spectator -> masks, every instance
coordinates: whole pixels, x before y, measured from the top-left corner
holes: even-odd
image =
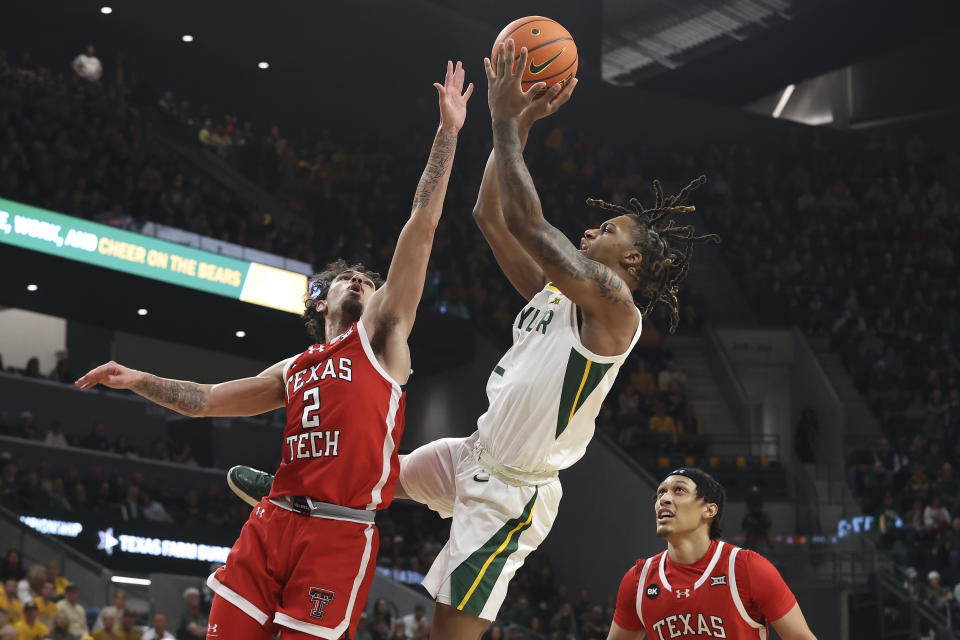
[[[101,612],[101,620],[102,626],[93,630],[93,640],[125,640],[124,636],[116,622],[116,618],[112,610],[106,613]],[[109,610],[109,607],[104,608]]]
[[[925,600],[927,603],[941,610],[954,610],[956,603],[952,590],[941,584],[941,576],[938,571],[934,570],[928,573],[927,580],[927,590]]]
[[[142,516],[140,504],[140,489],[136,484],[131,484],[126,487],[126,497],[116,506],[120,516],[123,520],[130,521],[140,520]]]
[[[413,637],[407,634],[406,626],[402,618],[395,621],[394,626],[389,635],[389,640],[406,640]]]
[[[383,620],[386,624],[387,628],[390,629],[393,627],[394,617],[390,604],[383,598],[378,598],[374,603],[372,611],[374,620]]]
[[[17,594],[17,585],[18,581],[12,578],[7,578],[3,584],[3,591],[0,595],[0,609],[6,612],[10,623],[15,623],[23,617],[24,606]]]
[[[20,494],[21,484],[17,476],[17,467],[12,463],[5,463],[0,471],[0,504],[12,509],[16,509],[20,505],[21,499]],[[19,554],[17,551],[17,556],[19,559]]]
[[[551,630],[560,634],[561,638],[577,638],[577,620],[572,605],[568,602],[564,602],[558,611],[551,620]]]
[[[595,605],[581,615],[581,637],[585,640],[602,640],[607,638],[609,631],[609,624],[604,622],[603,615],[603,609],[600,605]]]
[[[896,453],[890,445],[889,441],[886,437],[882,437],[878,442],[878,446],[874,453],[875,461],[880,463],[884,471],[891,477],[901,471],[901,462],[899,454]]]
[[[54,583],[55,587],[55,592],[58,597],[63,595],[67,587],[72,584],[66,577],[59,575],[59,564],[57,560],[50,560],[45,567],[45,579]]]
[[[647,370],[647,363],[642,358],[637,361],[636,371],[630,375],[630,385],[634,387],[637,391],[649,401],[653,400],[657,392],[657,387],[652,373]]]
[[[514,606],[504,614],[503,619],[507,622],[525,627],[529,627],[531,622],[536,613],[531,606],[527,597],[525,594],[521,594],[517,599]]]
[[[136,612],[132,609],[128,608],[123,611],[122,621],[119,632],[125,640],[141,640],[141,632],[135,627],[136,617]]]
[[[206,615],[201,612],[199,608],[200,598],[200,590],[194,587],[190,587],[185,590],[183,594],[186,610],[182,616],[180,622],[176,635],[179,640],[193,640],[197,638],[205,638],[207,630],[208,619]]]
[[[9,623],[0,628],[0,640],[19,640],[19,635],[18,631],[15,626],[14,626]]]
[[[179,452],[172,457],[172,461],[182,464],[192,466],[197,466],[197,462],[192,455],[191,446],[189,442],[184,442],[181,446]]]
[[[662,403],[657,403],[654,415],[649,418],[648,425],[650,431],[655,434],[660,434],[664,441],[676,443],[678,432],[677,425],[673,418],[666,413],[666,406]]]
[[[218,152],[220,152],[223,146],[224,141],[213,126],[212,120],[208,118],[209,119],[204,120],[203,126],[199,132],[198,137],[198,141],[203,145],[211,148]]]
[[[960,517],[954,517],[951,528],[941,537],[939,549],[942,558],[942,562],[948,567],[955,572],[960,568]]]
[[[141,640],[175,640],[175,636],[167,630],[167,623],[166,616],[162,613],[155,613],[152,620],[152,625],[143,634]]]
[[[83,53],[80,54],[73,60],[72,67],[78,77],[83,80],[93,83],[99,82],[102,76],[103,70],[100,60],[96,57],[94,45],[90,44]]]
[[[618,396],[618,422],[623,425],[634,424],[638,418],[640,403],[640,393],[631,385],[625,385]]]
[[[430,620],[426,615],[426,611],[423,605],[419,603],[415,605],[412,613],[403,616],[402,620],[410,634],[415,634],[419,629],[423,621],[428,625],[430,624]]]
[[[659,373],[658,380],[658,385],[661,392],[671,392],[675,391],[684,395],[686,391],[687,377],[683,372],[679,370],[674,360],[667,360],[666,367]]]
[[[50,429],[46,434],[44,438],[44,443],[50,446],[65,447],[70,446],[63,432],[61,424],[58,422],[53,422]]]
[[[46,570],[43,565],[36,564],[32,564],[29,568],[24,578],[18,584],[18,598],[25,604],[40,595],[45,581]]]
[[[106,606],[101,609],[94,624],[94,630],[104,629],[104,618],[109,615],[114,622],[121,616],[123,611],[126,609],[127,595],[126,591],[122,589],[117,589],[114,594],[111,605]]]
[[[25,369],[21,372],[25,377],[36,378],[41,378],[43,377],[40,371],[39,363],[39,359],[35,357],[31,357],[27,362]]]
[[[151,499],[149,495],[146,491],[140,491],[140,500],[141,512],[144,519],[153,522],[166,522],[170,523],[175,522],[162,503]]]
[[[23,618],[14,624],[17,631],[19,640],[43,640],[50,632],[49,627],[38,620],[38,616],[37,605],[33,602],[29,602],[23,606]]]
[[[928,506],[924,509],[923,516],[924,525],[926,529],[939,533],[945,532],[950,527],[950,515],[946,508],[942,506],[939,495],[933,495]]]
[[[2,567],[0,567],[0,580],[6,581],[11,579],[18,581],[25,577],[26,571],[23,566],[20,551],[11,547],[6,554]],[[15,472],[16,468],[12,465],[9,465]]]
[[[84,448],[105,452],[109,452],[111,449],[110,443],[105,434],[105,427],[103,423],[99,422],[94,424],[91,432],[80,441],[80,446]]]
[[[68,628],[70,633],[79,637],[88,635],[89,631],[87,621],[85,609],[79,604],[79,590],[76,585],[70,584],[64,589],[64,598],[57,603],[57,608],[59,613],[63,613],[68,619]]]
[[[139,451],[129,445],[126,436],[120,435],[116,440],[112,452],[129,457],[139,457]]]
[[[16,436],[21,438],[33,440],[40,440],[40,434],[34,422],[32,411],[21,411],[19,424],[16,428]]]
[[[156,460],[167,461],[171,459],[167,450],[166,442],[162,438],[158,438],[151,444],[150,458]]]
[[[75,378],[70,374],[70,363],[68,358],[59,358],[55,367],[51,372],[48,377],[52,380],[63,383],[72,384]]]
[[[61,611],[55,615],[51,629],[50,640],[79,640],[80,637],[70,633],[68,619],[65,613]]]
[[[37,606],[38,612],[38,620],[49,627],[53,627],[53,619],[57,612],[57,605],[54,600],[55,596],[55,586],[53,582],[45,580],[42,585],[39,595],[35,597],[32,601]]]

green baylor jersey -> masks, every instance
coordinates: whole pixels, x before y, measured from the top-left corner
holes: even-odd
[[[569,467],[582,457],[594,432],[596,416],[620,368],[641,334],[641,320],[626,352],[615,356],[598,356],[584,347],[580,340],[576,305],[555,286],[549,284],[534,296],[517,316],[513,324],[513,345],[494,368],[486,386],[489,408],[478,420],[478,432],[485,449],[502,465],[528,473],[552,472]],[[641,312],[634,307],[639,318]]]

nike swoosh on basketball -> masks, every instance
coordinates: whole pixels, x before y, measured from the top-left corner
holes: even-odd
[[[564,47],[557,53],[542,64],[538,65],[531,59],[529,66],[529,72],[532,74],[538,74],[545,70],[549,66],[558,58],[563,54],[566,48]]]
[[[477,474],[473,476],[474,481],[481,482],[488,482],[489,480],[489,475],[487,474]]]

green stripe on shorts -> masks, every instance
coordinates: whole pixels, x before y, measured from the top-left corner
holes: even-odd
[[[506,522],[493,536],[451,573],[451,605],[470,615],[479,616],[483,609],[502,571],[509,556],[519,548],[519,537],[532,523],[534,505],[537,499],[539,490],[535,489],[534,494],[519,516]]]

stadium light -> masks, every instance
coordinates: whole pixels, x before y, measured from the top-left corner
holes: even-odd
[[[182,36],[182,41],[186,43],[188,43],[193,42],[194,38],[191,34],[186,34]]]
[[[145,308],[139,308],[136,313],[140,316],[144,316],[148,315],[148,310]]]
[[[780,118],[781,115],[786,105],[796,88],[795,84],[789,84],[784,90],[772,114],[773,118]]]
[[[234,335],[238,338],[242,338],[246,337],[246,332],[243,330],[237,330]]]
[[[264,70],[269,68],[269,63],[265,61],[262,61],[258,63],[258,68]]]
[[[122,576],[112,576],[110,581],[114,583],[125,584],[138,585],[145,586],[149,586],[153,583],[150,579],[146,579]]]
[[[113,10],[112,7],[108,6],[102,6],[100,10],[101,13],[105,15],[111,14]]]
[[[34,292],[38,290],[38,285],[32,283],[27,285],[27,290],[30,292]]]

